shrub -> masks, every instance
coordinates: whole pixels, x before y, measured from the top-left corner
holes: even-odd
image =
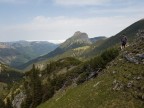
[[[89,73],[87,72],[85,72],[81,74],[80,75],[78,78],[76,83],[79,84],[80,84],[86,81],[89,75]]]

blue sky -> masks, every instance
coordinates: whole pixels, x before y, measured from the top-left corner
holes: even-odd
[[[135,22],[139,20],[144,18],[144,0],[0,0],[0,41],[7,41],[30,40],[49,40],[55,42],[63,41],[73,35],[77,31],[85,32],[91,37],[101,36],[105,36],[109,37],[119,32],[126,27]]]

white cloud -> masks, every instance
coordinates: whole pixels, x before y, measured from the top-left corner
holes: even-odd
[[[17,4],[30,3],[30,2],[35,3],[39,3],[44,1],[46,0],[0,0],[0,3],[12,3]]]
[[[15,2],[17,0],[0,0],[0,2]]]
[[[90,5],[101,5],[109,3],[119,3],[117,4],[121,3],[119,4],[123,3],[126,4],[130,4],[134,2],[134,1],[138,1],[136,0],[52,0],[56,3],[62,5],[77,5],[81,6]]]
[[[25,40],[30,42],[35,41],[45,41],[57,44],[63,43],[65,40]]]
[[[89,10],[89,13],[96,14],[100,14],[100,13],[104,14],[108,14],[108,13],[112,14],[116,13],[120,15],[121,14],[133,14],[131,13],[136,14],[140,14],[144,12],[144,7],[140,7],[142,8],[135,6],[137,7],[128,7],[124,8],[110,9],[103,9],[99,10],[93,9]]]
[[[106,3],[112,0],[54,0],[57,4],[66,5],[94,5],[99,4]]]
[[[48,42],[59,44],[64,42],[66,40],[48,40]]]
[[[62,16],[58,17],[52,17],[38,16],[34,18],[33,19],[30,23],[15,25],[0,26],[0,30],[1,36],[0,34],[1,40],[8,40],[6,41],[12,40],[64,40],[68,38],[73,35],[75,31],[80,31],[88,33],[89,37],[93,37],[101,35],[107,36],[111,36],[114,35],[119,32],[123,29],[141,18],[143,17],[101,17],[83,18],[71,18]]]

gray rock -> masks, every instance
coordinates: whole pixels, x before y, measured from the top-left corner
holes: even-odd
[[[138,76],[136,77],[137,76],[133,77],[133,80],[141,80],[142,78],[142,76]]]
[[[123,84],[120,84],[116,90],[121,90],[123,88]]]
[[[88,77],[88,79],[95,78],[98,74],[98,72],[91,72],[91,73]]]
[[[22,92],[21,92],[15,96],[13,101],[12,102],[13,107],[16,108],[21,108],[21,105],[25,98],[26,97],[24,93]]]
[[[113,82],[113,84],[114,86],[117,82],[116,78]]]
[[[115,87],[114,85],[113,90],[119,91],[120,90],[123,88],[123,84],[121,84],[119,83],[114,80],[115,82],[112,83],[115,83],[116,82]]]
[[[139,80],[143,78],[139,76],[135,79],[138,80]]]
[[[141,58],[139,59],[144,59],[144,54],[137,54],[136,57]]]
[[[129,81],[131,82],[128,82],[127,87],[130,88],[133,86],[133,81]]]
[[[129,54],[123,56],[127,59],[125,60],[127,60],[132,63],[139,64],[139,61],[134,57]]]
[[[144,99],[144,95],[143,94],[141,98],[142,98],[143,101]]]
[[[117,72],[115,71],[111,72],[114,74]]]
[[[113,90],[116,90],[119,84],[120,83],[116,83],[116,84],[113,88]]]

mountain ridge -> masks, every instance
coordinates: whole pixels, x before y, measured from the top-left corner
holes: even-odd
[[[89,46],[90,44],[91,48],[90,46],[86,51],[85,50],[83,54],[81,54],[82,58],[85,59],[90,57],[90,58],[94,56],[104,50],[108,48],[116,45],[118,46],[122,45],[120,43],[120,41],[123,33],[124,34],[127,36],[128,40],[128,42],[130,42],[135,38],[136,34],[140,29],[144,29],[144,20],[140,20],[136,22],[135,22],[121,31],[115,35],[111,37],[104,39],[100,39],[102,40],[95,42],[97,43],[93,43],[89,44],[89,41],[87,45]],[[66,40],[63,45],[62,43],[62,49],[61,47],[55,48],[57,49],[53,51],[48,54],[31,61],[27,62],[27,63],[20,67],[20,69],[24,69],[25,68],[31,64],[46,60],[47,59],[51,58],[57,55],[62,55],[66,51],[65,49],[65,45],[66,47],[70,44],[65,44]],[[73,36],[75,37],[79,37],[79,34],[81,34],[81,32],[77,31],[72,37],[68,39],[68,40],[72,38],[73,40]],[[76,45],[72,46],[72,44],[70,49],[76,48],[78,46]],[[87,38],[87,34],[84,33],[84,37]],[[86,46],[84,45],[80,46],[80,45],[79,43],[79,47]],[[69,53],[70,55],[74,53]],[[68,41],[68,43],[72,43],[70,42]]]
[[[75,32],[73,36],[69,38],[64,42],[61,44],[60,45],[60,46],[53,51],[43,56],[39,57],[36,59],[34,59],[30,61],[25,64],[20,66],[19,69],[23,69],[34,63],[38,63],[38,62],[42,61],[55,57],[62,55],[63,55],[68,52],[70,52],[76,48],[85,47],[86,45],[86,47],[91,45],[93,44],[92,41],[90,41],[94,39],[88,38],[88,35],[85,33],[83,33],[79,31],[76,32]],[[100,37],[98,38],[96,38],[93,42],[96,42],[97,39],[97,41],[99,40],[106,39],[102,37],[102,38]]]

